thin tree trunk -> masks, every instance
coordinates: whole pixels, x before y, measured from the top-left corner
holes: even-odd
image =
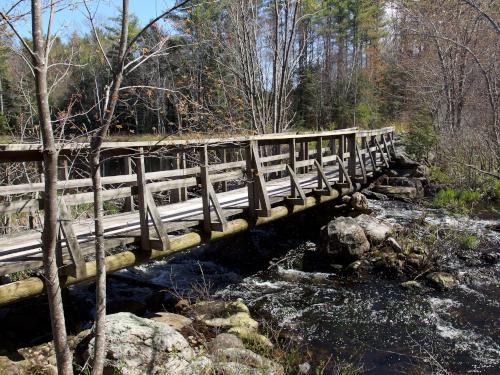
[[[119,54],[115,66],[114,78],[109,96],[109,104],[105,111],[105,120],[102,126],[97,133],[91,140],[91,153],[90,160],[94,193],[95,242],[96,250],[96,303],[94,358],[92,370],[92,375],[98,375],[102,374],[104,366],[106,350],[105,320],[106,318],[106,274],[104,240],[102,183],[101,178],[101,147],[105,136],[112,122],[116,106],[123,77],[123,68],[128,39],[128,26],[129,22],[128,11],[128,0],[123,0],[121,34],[120,39]]]
[[[63,307],[56,258],[57,226],[57,173],[58,151],[55,143],[51,121],[49,103],[47,81],[47,50],[42,32],[42,13],[40,0],[32,0],[33,63],[35,67],[34,71],[35,75],[36,95],[43,146],[44,178],[45,182],[44,201],[44,225],[42,235],[42,245],[45,282],[51,318],[51,325],[59,375],[73,374],[72,363],[72,354],[68,346]]]

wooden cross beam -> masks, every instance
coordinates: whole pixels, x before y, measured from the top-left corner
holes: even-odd
[[[337,159],[339,163],[339,179],[340,183],[336,184],[341,188],[344,187],[348,187],[352,191],[353,187],[352,181],[346,169],[339,156],[337,156]],[[343,177],[342,180],[340,177]]]
[[[291,186],[291,196],[287,198],[288,201],[294,204],[300,205],[304,205],[306,200],[306,196],[304,191],[300,184],[296,175],[292,168],[288,165],[287,164],[287,169],[290,176]],[[296,196],[298,193],[298,197]]]
[[[382,137],[384,148],[387,154],[388,160],[390,163],[391,161],[391,154],[387,144],[385,134],[382,134]]]
[[[208,166],[209,168],[208,149],[206,145],[205,145],[200,152],[200,158],[201,162],[200,171],[200,181],[202,189],[203,217],[203,229],[206,233],[210,233],[212,230],[221,231],[225,231],[227,228],[227,219],[226,219],[216,193],[210,180]],[[211,205],[214,209],[218,220],[218,222],[212,222],[211,211]]]
[[[247,150],[247,176],[249,177],[248,188],[250,214],[254,216],[262,216],[267,217],[271,216],[271,205],[262,168],[262,164],[260,159],[258,146],[256,141],[251,141]]]
[[[360,150],[357,144],[356,145],[356,151],[357,157],[359,160],[361,170],[362,174],[362,181],[364,185],[367,181],[367,177],[366,170],[365,166],[364,159],[361,154]]]
[[[154,201],[152,194],[147,185],[147,181],[145,175],[145,165],[143,148],[142,147],[138,149],[139,154],[136,159],[137,190],[139,205],[138,209],[140,219],[141,241],[141,249],[144,251],[151,251],[152,248],[158,248],[164,251],[168,249],[170,245],[168,235],[164,227],[157,207]],[[149,222],[149,216],[151,216],[158,238],[154,239],[150,239]]]
[[[386,167],[389,167],[389,163],[381,146],[377,138],[375,137],[374,139],[377,147],[379,151],[380,152],[384,163]]]
[[[76,236],[73,230],[72,223],[72,218],[70,213],[63,198],[61,197],[58,203],[58,230],[59,236],[58,253],[59,263],[63,268],[63,273],[75,277],[86,277],[86,268],[85,261],[83,256]],[[72,264],[65,266],[63,264],[63,258],[61,242],[63,236],[66,240],[66,244],[71,260]]]
[[[318,172],[318,187],[316,191],[317,192],[324,195],[333,195],[334,191],[324,171],[322,166],[317,159],[313,160]],[[323,184],[324,182],[325,188],[325,189],[322,188]]]
[[[369,155],[371,164],[372,166],[372,170],[373,172],[377,171],[378,168],[377,167],[376,161],[373,154],[370,150],[371,147],[370,146],[366,137],[364,138],[365,146]]]
[[[164,251],[169,250],[170,242],[166,230],[162,222],[160,214],[158,209],[156,205],[152,194],[149,188],[146,185],[144,189],[146,197],[147,210],[152,220],[158,239],[149,239],[150,249],[158,249]],[[149,235],[149,228],[148,233]]]

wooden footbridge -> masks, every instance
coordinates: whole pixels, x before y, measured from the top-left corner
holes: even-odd
[[[183,250],[281,218],[331,200],[360,188],[381,169],[387,167],[395,154],[393,128],[362,130],[352,128],[334,131],[300,134],[279,134],[217,139],[168,140],[155,142],[121,142],[105,143],[103,149],[103,178],[105,207],[108,213],[104,218],[106,248],[109,252],[106,261],[108,273]],[[13,182],[3,178],[0,188],[0,217],[11,218],[10,225],[18,224],[13,234],[5,224],[0,240],[0,276],[28,270],[37,270],[42,267],[41,237],[44,183],[41,172],[41,146],[34,144],[0,144],[0,164],[23,171],[22,177]],[[93,204],[92,184],[88,171],[88,143],[61,144],[59,191],[59,259],[62,286],[66,286],[91,279],[95,276],[93,220],[88,214]],[[43,293],[43,277],[34,276],[0,286],[0,305]]]

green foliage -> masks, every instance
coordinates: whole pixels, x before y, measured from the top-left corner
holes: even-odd
[[[479,239],[474,235],[467,235],[467,234],[462,237],[460,242],[463,248],[470,250],[476,250],[479,245]]]
[[[408,135],[406,138],[406,148],[408,152],[418,160],[421,160],[427,158],[430,151],[436,144],[438,139],[436,131],[435,131],[431,117],[425,113],[418,113],[413,119],[410,125],[410,130]]]
[[[121,211],[121,207],[114,201],[104,201],[103,206],[103,208],[105,212],[107,215],[120,213]]]
[[[492,199],[500,199],[500,180],[495,178],[489,178],[485,180],[483,185],[486,196]]]
[[[429,181],[434,184],[449,184],[453,183],[453,179],[441,168],[437,166],[432,166],[430,167],[429,168]]]
[[[447,208],[456,211],[466,212],[471,209],[474,204],[478,202],[481,198],[481,194],[479,191],[467,190],[463,190],[448,188],[439,191],[433,201],[434,206],[442,208]]]
[[[0,135],[4,135],[9,133],[10,129],[7,120],[4,115],[0,113]]]
[[[31,277],[31,272],[30,270],[26,270],[24,271],[19,271],[11,273],[7,275],[11,282],[15,282],[27,279],[27,278]]]

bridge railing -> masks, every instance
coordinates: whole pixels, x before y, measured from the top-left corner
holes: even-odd
[[[169,233],[199,225],[204,232],[227,231],[228,218],[243,213],[253,219],[269,216],[276,201],[285,201],[290,205],[305,205],[308,195],[333,196],[339,192],[352,190],[355,185],[366,182],[369,175],[386,166],[394,153],[394,129],[360,130],[352,128],[325,132],[298,134],[289,133],[231,138],[177,140],[150,142],[108,142],[103,145],[103,198],[109,211],[107,217],[116,217],[117,221],[127,212],[137,212],[139,217],[139,241],[142,249],[146,251],[156,248],[167,249],[169,245]],[[43,208],[43,176],[41,146],[29,144],[0,145],[0,164],[22,166],[31,173],[29,181],[21,177],[13,184],[3,177],[0,183],[0,216],[11,219],[11,226],[15,217],[28,217],[24,225],[25,229],[36,229],[43,225],[38,214]],[[60,146],[60,178],[57,184],[61,201],[60,222],[76,221],[74,215],[88,215],[94,201],[88,165],[89,144],[75,143]],[[202,210],[183,222],[165,226],[161,219],[166,205],[185,204],[201,198]],[[73,258],[74,253],[81,253],[83,239],[69,230],[71,236],[61,236],[62,259]],[[241,207],[224,207],[220,200],[224,195],[245,187],[247,202]],[[273,183],[289,179],[289,192],[284,196],[269,193],[268,189]],[[312,188],[303,187],[300,179],[307,175],[314,179]],[[82,253],[91,253],[90,247]],[[91,242],[91,237],[87,236],[87,242]],[[336,182],[331,183],[335,174]],[[110,242],[110,247],[117,243]]]

